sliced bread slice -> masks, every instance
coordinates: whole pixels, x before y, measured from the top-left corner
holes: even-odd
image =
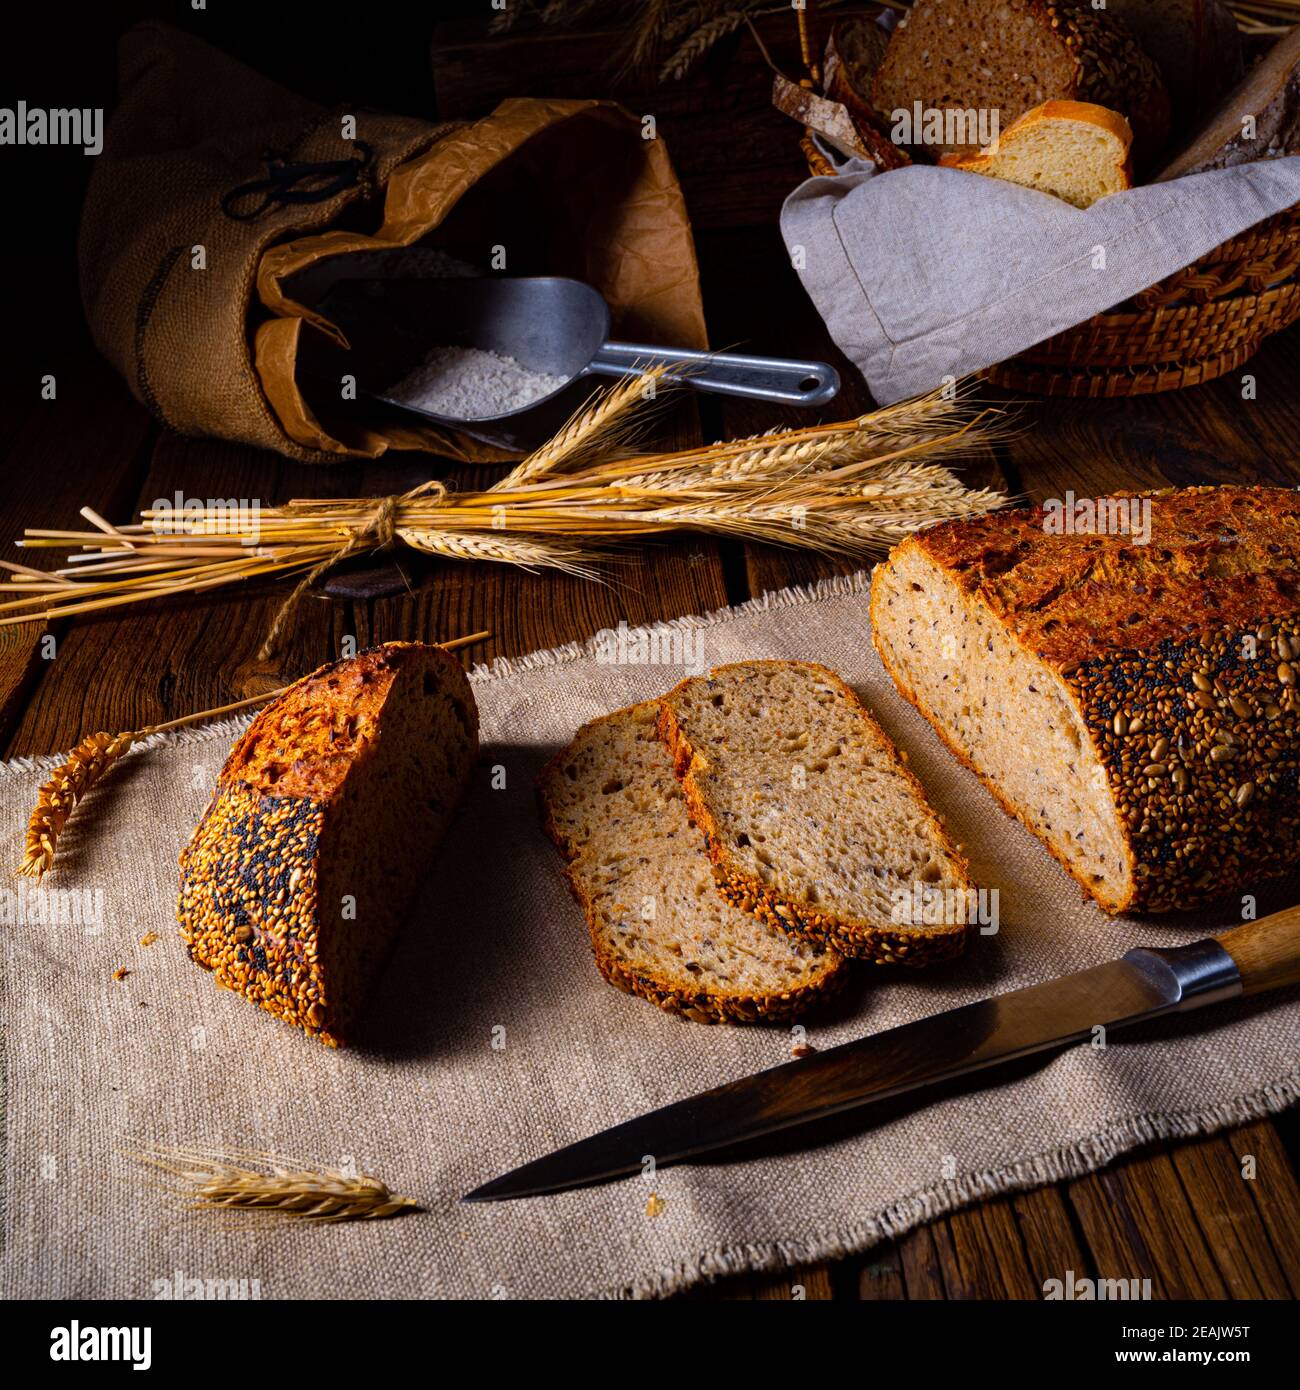
[[[852,689],[824,666],[806,662],[757,661],[717,667],[707,676],[684,680],[661,701],[660,733],[671,750],[694,820],[704,831],[719,888],[728,900],[795,934],[830,946],[846,955],[885,963],[924,964],[958,955],[966,940],[973,889],[965,862],[925,800],[923,789]],[[957,911],[940,913],[910,911],[917,902],[932,904],[939,895]]]
[[[944,165],[1034,188],[1082,208],[1133,185],[1129,153],[1133,136],[1127,120],[1119,113],[1091,103],[1052,100],[1030,110],[1003,131],[987,151],[976,155],[945,155],[940,162]]]
[[[848,968],[842,957],[807,941],[796,941],[723,900],[715,888],[702,834],[693,826],[668,753],[656,732],[658,705],[648,701],[584,725],[570,745],[548,764],[538,781],[547,831],[566,859],[569,882],[587,917],[598,970],[610,984],[699,1023],[786,1020],[806,1010],[844,980]]]

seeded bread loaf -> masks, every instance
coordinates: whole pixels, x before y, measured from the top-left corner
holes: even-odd
[[[823,60],[823,88],[827,97],[845,107],[868,154],[882,170],[900,168],[912,163],[906,151],[890,139],[871,103],[872,82],[885,53],[889,38],[887,31],[870,19],[840,20],[832,26]]]
[[[616,712],[582,727],[572,744],[550,762],[538,781],[546,829],[566,860],[569,882],[586,915],[598,970],[614,986],[699,1023],[787,1020],[810,1007],[843,981],[847,966],[841,957],[807,942],[797,942],[724,901],[715,890],[702,836],[691,822],[668,754],[657,734],[658,705],[651,702]]]
[[[477,755],[477,713],[471,689],[459,664],[441,647],[391,642],[320,669],[300,680],[259,713],[235,745],[220,775],[214,795],[182,857],[178,917],[191,957],[225,986],[333,1047],[347,1039],[457,802]]]
[[[995,111],[1003,129],[1035,106],[1052,99],[1091,102],[1122,113],[1135,132],[1135,161],[1140,167],[1157,154],[1169,134],[1169,100],[1160,74],[1126,25],[1109,12],[1075,0],[917,0],[895,31],[873,85],[873,103],[887,125],[893,110],[911,110],[918,101],[924,109]],[[930,153],[976,153],[980,146],[973,140],[934,146]]]
[[[704,832],[719,888],[726,899],[799,937],[826,944],[846,955],[886,963],[921,965],[957,955],[965,943],[970,919],[967,895],[972,889],[967,866],[925,800],[923,789],[854,692],[824,666],[804,662],[758,661],[716,667],[709,676],[684,680],[661,701],[660,732],[671,750],[694,819]],[[963,911],[953,919],[929,925],[899,908],[934,889],[955,891]]]
[[[1107,0],[1106,8],[1126,24],[1158,68],[1169,93],[1176,129],[1203,118],[1241,77],[1243,68],[1242,46],[1236,20],[1221,0]]]
[[[870,606],[874,643],[903,695],[927,718],[954,754],[978,774],[1006,811],[1020,820],[1107,911],[1159,911],[1196,905],[1295,866],[1300,848],[1300,812],[1296,798],[1300,743],[1296,686],[1300,655],[1300,491],[1224,486],[1149,493],[1149,543],[1142,544],[1143,518],[1109,498],[1071,507],[1069,528],[1060,509],[1028,508],[938,525],[904,540],[875,572]],[[1091,534],[1097,516],[1107,518],[1111,534]]]
[[[1232,167],[1259,159],[1283,157],[1300,153],[1300,25],[1281,38],[1231,93],[1193,140],[1160,172],[1158,182],[1208,170]]]
[[[1052,195],[1081,208],[1132,185],[1129,153],[1132,137],[1128,122],[1116,112],[1086,102],[1050,101],[1028,112],[1003,131],[988,151],[975,155],[944,155],[941,164],[1030,187]]]

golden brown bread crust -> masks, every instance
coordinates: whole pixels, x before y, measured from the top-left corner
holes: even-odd
[[[726,839],[701,792],[697,775],[706,765],[706,760],[691,744],[670,703],[674,693],[690,682],[687,678],[660,700],[659,730],[672,755],[693,821],[703,830],[716,881],[723,896],[735,906],[792,935],[809,938],[850,957],[878,964],[900,964],[917,967],[951,959],[962,953],[970,933],[969,923],[947,923],[911,930],[836,916],[782,894],[741,870],[730,853]],[[828,668],[813,662],[770,660],[735,663],[715,668],[713,674],[744,666],[805,667],[840,690],[858,713],[874,726],[895,761],[897,771],[907,780],[932,829],[967,890],[973,886],[967,862],[928,803],[924,789],[855,691]]]
[[[598,972],[611,986],[652,1003],[667,1012],[701,1023],[787,1022],[803,1016],[837,992],[847,980],[850,969],[845,959],[827,952],[825,971],[797,990],[761,995],[704,990],[688,994],[643,971],[635,970],[608,948],[598,929],[598,913],[573,865],[580,848],[570,841],[555,818],[544,790],[549,779],[560,774],[561,765],[572,756],[572,743],[553,756],[537,776],[536,787],[545,832],[565,859],[565,876],[586,920]],[[616,721],[629,713],[625,708],[590,721],[583,729]]]
[[[1151,540],[1145,547],[1119,535],[1050,535],[1043,530],[1044,507],[1029,507],[936,526],[905,540],[876,572],[871,599],[873,629],[887,573],[906,548],[916,547],[944,569],[970,599],[998,617],[1031,660],[1040,659],[1059,675],[1092,740],[1125,828],[1132,888],[1127,897],[1098,897],[1106,911],[1161,911],[1192,907],[1291,869],[1300,861],[1300,815],[1296,795],[1300,766],[1300,493],[1289,489],[1200,487],[1134,494],[1151,500]],[[876,646],[900,692],[928,719],[952,754],[978,775],[1006,812],[1035,830],[1024,809],[1011,805],[895,668],[883,643]]]
[[[330,1046],[340,1046],[350,1019],[340,1016],[322,968],[319,893],[324,848],[329,845],[329,811],[340,798],[348,772],[369,757],[382,709],[397,671],[414,651],[444,667],[472,728],[477,730],[477,711],[460,665],[446,650],[414,643],[389,643],[324,666],[297,682],[258,714],[231,751],[206,812],[179,858],[181,874],[177,916],[191,959],[214,974],[215,981]]]
[[[1011,153],[1020,137],[1043,125],[1058,121],[1073,121],[1092,126],[1111,136],[1122,148],[1122,157],[1114,163],[1117,183],[1123,188],[1132,187],[1132,163],[1129,153],[1133,134],[1128,121],[1119,113],[1091,103],[1068,100],[1050,100],[1027,112],[1001,131],[992,150],[973,154],[946,154],[938,161],[943,166],[994,177],[1002,177],[1001,157]],[[1043,189],[1065,198],[1065,193],[1049,188]]]
[[[1300,610],[1300,491],[1279,488],[1199,487],[1127,494],[1151,500],[1151,539],[1145,546],[1124,535],[1050,534],[1044,529],[1045,506],[1018,508],[935,525],[902,543],[917,546],[948,571],[963,590],[978,597],[1035,653],[1058,668],[1110,655],[1116,648],[1145,650],[1167,640],[1183,640],[1195,632],[1285,616]]]

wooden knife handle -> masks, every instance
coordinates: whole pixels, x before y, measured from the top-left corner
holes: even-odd
[[[1300,983],[1300,906],[1295,906],[1232,929],[1214,938],[1233,957],[1243,981],[1243,992],[1248,995],[1266,990]]]

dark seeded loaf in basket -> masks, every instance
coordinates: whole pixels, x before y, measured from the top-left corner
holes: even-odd
[[[1148,493],[1150,536],[1088,533],[1088,512],[1067,535],[1041,506],[939,525],[902,541],[874,574],[870,615],[875,645],[903,695],[927,718],[954,754],[977,773],[1007,812],[1020,820],[1107,911],[1157,911],[1193,906],[1295,867],[1300,847],[1297,775],[1300,758],[1300,492],[1224,486]],[[1125,512],[1109,510],[1112,526]]]
[[[996,111],[1002,129],[1046,100],[1070,100],[1102,105],[1127,117],[1135,134],[1135,163],[1140,166],[1157,154],[1169,134],[1169,98],[1159,72],[1128,27],[1107,9],[1095,8],[1085,0],[916,0],[893,35],[873,83],[872,101],[887,128],[895,111],[912,111],[917,102],[925,111]],[[967,140],[931,146],[930,153],[976,153],[980,146],[972,130]]]
[[[442,648],[413,643],[389,643],[320,669],[297,682],[259,713],[230,753],[209,806],[182,855],[178,919],[191,956],[223,985],[333,1047],[347,1040],[458,800],[477,755],[477,712],[471,688],[458,662]]]

